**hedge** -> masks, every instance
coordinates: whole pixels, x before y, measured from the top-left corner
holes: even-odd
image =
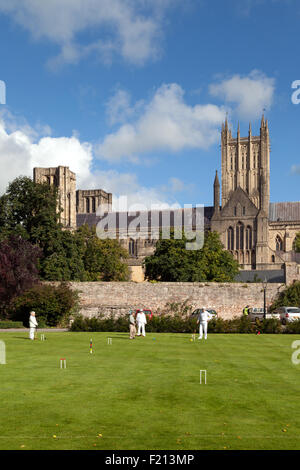
[[[0,329],[4,329],[19,328],[24,328],[23,322],[17,321],[0,321]]]
[[[242,316],[229,320],[225,320],[221,318],[213,319],[208,323],[208,333],[253,334],[261,333],[270,334],[289,333],[300,334],[300,320],[283,327],[277,319],[267,319],[253,323],[246,316]],[[129,321],[128,316],[125,316],[116,318],[112,315],[106,318],[101,315],[91,318],[85,318],[79,315],[74,320],[69,331],[106,332],[129,332]],[[195,318],[185,318],[179,315],[158,315],[147,321],[146,332],[151,333],[198,333],[199,326],[198,326]]]

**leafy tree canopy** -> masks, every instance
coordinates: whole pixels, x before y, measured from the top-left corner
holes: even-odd
[[[37,246],[33,246],[30,242],[23,239],[19,236],[14,235],[10,235],[9,238],[0,242],[0,312],[2,316],[6,316],[11,303],[14,298],[18,296],[38,282],[39,277],[37,268],[38,260],[42,253],[41,249]]]
[[[175,239],[173,231],[170,240],[159,240],[157,243],[155,253],[145,259],[145,273],[148,280],[155,280],[165,282],[202,282],[206,281],[217,282],[228,282],[233,281],[235,276],[238,272],[238,264],[230,253],[225,250],[220,240],[218,233],[214,232],[208,232],[205,236],[203,248],[196,250],[186,250],[186,244],[187,240],[183,232],[182,239]]]

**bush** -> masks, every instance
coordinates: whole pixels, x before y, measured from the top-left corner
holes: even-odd
[[[260,331],[261,333],[272,334],[278,334],[282,332],[282,327],[280,321],[274,318],[269,318],[271,319],[265,319],[262,321],[257,321],[256,323],[257,331]]]
[[[27,327],[29,320],[29,313],[32,309],[35,311],[39,327],[52,326],[61,326],[67,323],[70,315],[75,312],[78,302],[78,293],[71,290],[67,283],[62,283],[56,287],[50,284],[40,284],[32,288],[16,299],[13,303],[11,318],[22,321]]]
[[[283,333],[292,334],[300,334],[300,320],[296,320],[290,323],[287,323],[286,327],[283,329]]]
[[[70,328],[71,331],[86,331],[129,332],[129,318],[126,316],[116,318],[112,315],[106,318],[101,315],[93,318],[85,318],[79,315],[74,320]],[[173,316],[169,315],[163,315],[159,316],[153,316],[151,320],[148,320],[146,327],[147,332],[152,333],[160,332],[163,333],[192,333],[196,332],[197,328],[196,320],[191,318],[185,319],[178,315]]]
[[[300,281],[295,281],[294,283],[288,286],[282,291],[280,292],[270,308],[271,312],[278,308],[284,306],[290,306],[299,307],[300,303]]]
[[[18,321],[0,321],[0,329],[4,329],[19,328],[24,328],[24,326],[22,322]]]

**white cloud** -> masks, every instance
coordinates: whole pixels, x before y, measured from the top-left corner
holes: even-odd
[[[96,147],[97,157],[111,161],[117,161],[124,157],[133,161],[137,160],[140,154],[155,151],[162,151],[177,152],[190,148],[206,149],[218,141],[220,124],[225,118],[225,109],[212,104],[190,106],[184,102],[184,90],[176,83],[163,85],[156,91],[150,102],[139,108],[139,115],[133,123],[125,123],[115,132],[107,135],[101,143]],[[123,115],[130,115],[132,110],[128,96],[118,94],[115,98],[114,105],[119,97]]]
[[[93,171],[93,146],[87,142],[81,142],[77,136],[55,138],[50,136],[40,137],[41,126],[36,130],[23,122],[22,127],[18,128],[17,121],[13,122],[13,115],[8,116],[9,126],[2,114],[0,118],[0,195],[4,193],[9,183],[20,175],[32,177],[34,167],[55,167],[59,165],[67,166],[77,174],[77,189],[102,189],[113,193],[113,201],[115,207],[121,194],[127,195],[129,204],[143,203],[149,209],[153,203],[158,204],[162,207],[169,204],[169,200],[159,188],[145,188],[139,183],[136,175],[131,173],[120,173],[114,170],[100,171]]]
[[[9,14],[16,23],[29,31],[36,40],[45,38],[60,46],[60,52],[58,56],[50,61],[50,65],[58,65],[62,63],[76,63],[83,57],[93,52],[101,56],[105,61],[109,61],[114,54],[119,54],[126,60],[132,63],[141,64],[148,59],[155,58],[159,55],[161,42],[163,17],[166,9],[178,1],[160,0],[33,0],[0,0],[0,12]],[[78,36],[87,30],[92,37],[88,44],[80,44]]]
[[[294,174],[300,175],[300,165],[294,165],[291,167],[291,171],[293,175]]]
[[[234,103],[236,107],[234,112],[242,119],[255,119],[262,115],[264,109],[269,110],[274,100],[275,82],[274,78],[267,77],[265,74],[257,70],[253,70],[248,76],[235,75],[218,83],[212,84],[209,88],[211,95],[225,100],[226,103]]]

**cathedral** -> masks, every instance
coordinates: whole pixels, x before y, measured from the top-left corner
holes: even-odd
[[[221,184],[217,172],[213,186],[213,206],[204,207],[204,229],[218,232],[225,248],[232,253],[244,273],[255,273],[278,272],[283,269],[284,265],[291,262],[300,264],[300,254],[295,253],[294,246],[295,237],[300,230],[300,202],[290,202],[270,203],[270,142],[268,121],[262,116],[259,136],[252,135],[251,123],[247,137],[241,137],[239,127],[234,138],[226,120],[222,126],[221,137]],[[59,204],[62,209],[61,222],[65,228],[74,229],[84,224],[95,227],[104,215],[97,215],[97,209],[103,207],[103,214],[112,209],[112,194],[101,190],[76,190],[76,175],[67,167],[60,166],[56,168],[34,168],[33,176],[35,182],[45,182],[57,186],[59,194]],[[125,233],[123,224],[121,229],[120,219],[125,220],[122,213],[113,214],[117,225],[117,236],[122,246],[128,250],[130,256],[128,261],[132,275],[132,280],[140,281],[144,279],[142,265],[144,258],[154,252],[157,237],[153,237],[153,225],[150,213],[126,214],[127,223]],[[167,223],[172,227],[176,226],[175,221],[184,217],[184,209],[172,210]],[[165,222],[164,211],[156,211],[157,230],[161,230]],[[137,218],[143,223],[131,224]],[[131,233],[131,226],[136,227]]]

